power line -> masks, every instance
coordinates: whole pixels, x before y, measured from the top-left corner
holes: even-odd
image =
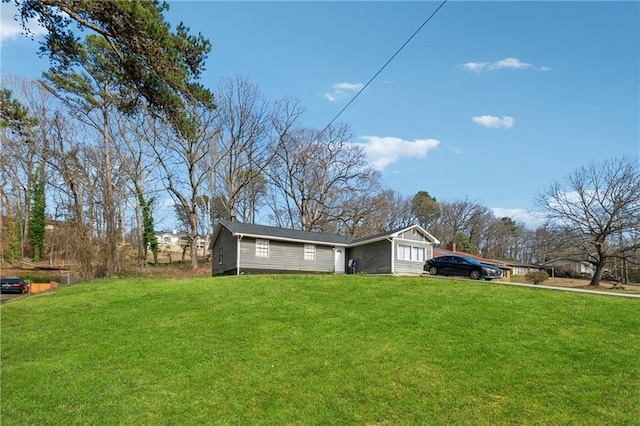
[[[405,47],[422,29],[444,5],[449,0],[443,0],[442,2],[435,10],[420,26],[402,45],[387,61],[370,79],[351,99],[336,115],[325,127],[320,133],[321,134],[329,128],[339,117],[374,80]]]

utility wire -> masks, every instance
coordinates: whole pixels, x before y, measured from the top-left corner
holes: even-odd
[[[336,115],[325,127],[320,133],[321,134],[325,132],[339,117],[374,80],[405,47],[422,29],[435,15],[447,2],[449,0],[443,0],[441,4],[438,7],[422,24],[402,45],[387,61],[370,79],[351,99]]]

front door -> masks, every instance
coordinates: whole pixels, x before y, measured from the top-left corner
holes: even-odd
[[[345,273],[345,249],[343,248],[336,248],[334,249],[335,255],[335,262],[334,273],[338,274],[341,273]]]

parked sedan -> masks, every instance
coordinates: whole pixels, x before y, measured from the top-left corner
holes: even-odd
[[[17,293],[22,294],[27,292],[28,288],[22,279],[15,277],[4,277],[0,279],[0,293]]]
[[[469,277],[475,280],[481,279],[490,280],[497,278],[501,278],[502,272],[500,269],[494,266],[481,263],[474,259],[468,257],[456,255],[449,255],[432,258],[426,261],[424,265],[424,270],[428,272],[432,275],[453,275]]]

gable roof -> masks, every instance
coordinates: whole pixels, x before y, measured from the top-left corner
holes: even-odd
[[[400,236],[404,232],[412,230],[416,230],[425,236],[431,243],[439,245],[440,241],[424,229],[419,225],[413,225],[408,227],[403,227],[393,230],[380,233],[370,236],[359,238],[357,238],[350,244],[354,245],[358,245],[382,240],[390,238],[396,238]]]
[[[348,245],[354,238],[316,232],[305,231],[262,225],[253,224],[224,220],[220,220],[220,225],[226,228],[236,236],[242,236],[258,238],[265,237],[276,240],[303,242],[339,245]],[[212,239],[216,239],[218,230]]]
[[[592,268],[593,266],[591,263],[585,260],[581,260],[571,259],[567,257],[559,257],[547,261],[542,263],[541,264],[541,265],[546,266],[552,266],[555,264],[553,263],[562,262],[569,262],[573,264],[578,264],[583,265],[583,266]]]
[[[285,228],[253,224],[224,220],[220,220],[219,225],[212,239],[211,244],[216,240],[221,228],[225,227],[235,236],[243,236],[255,238],[267,237],[273,240],[303,242],[307,243],[336,245],[345,246],[360,245],[395,237],[399,236],[402,232],[412,229],[416,229],[428,238],[432,243],[439,244],[438,240],[421,227],[419,225],[415,225],[360,238],[342,236],[318,232],[296,230]]]

